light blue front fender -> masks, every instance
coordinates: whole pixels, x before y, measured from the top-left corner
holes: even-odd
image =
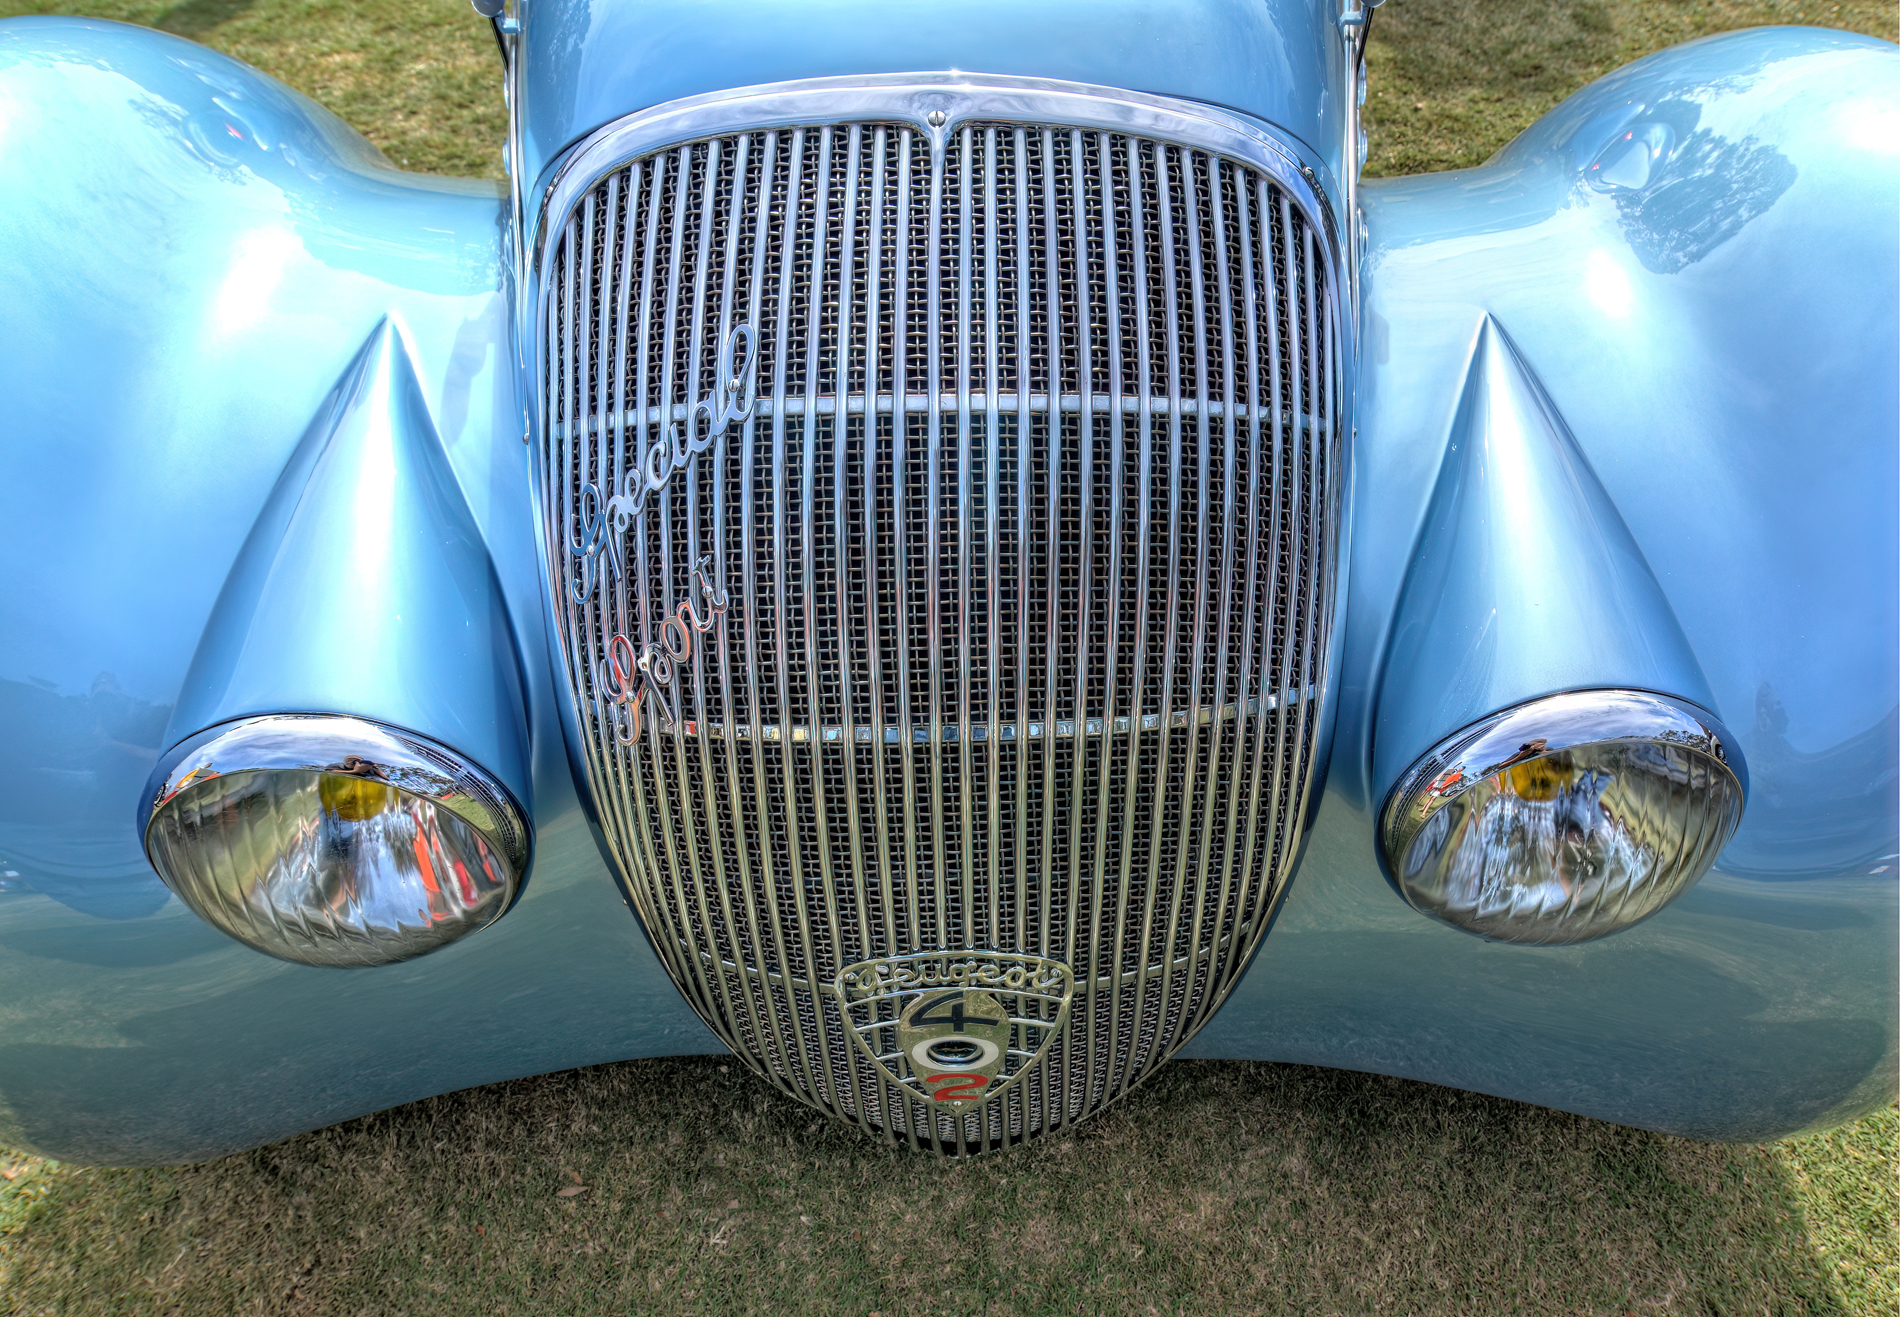
[[[501,189],[400,173],[330,113],[247,67],[181,39],[111,23],[49,19],[0,23],[0,460],[7,509],[0,550],[0,1000],[0,1138],[83,1160],[130,1163],[203,1158],[430,1093],[578,1063],[714,1046],[665,978],[614,890],[577,802],[554,715],[531,519]],[[257,710],[276,696],[279,707],[356,713],[409,727],[465,749],[520,796],[537,826],[536,864],[517,910],[484,934],[414,963],[343,973],[272,961],[214,932],[169,895],[142,853],[140,793],[159,753],[203,725]]]
[[[1396,1073],[1700,1137],[1757,1139],[1839,1121],[1891,1100],[1895,1086],[1896,958],[1897,479],[1900,60],[1886,42],[1812,29],[1764,29],[1696,42],[1640,61],[1573,97],[1478,170],[1369,183],[1351,577],[1339,717],[1327,797],[1293,893],[1242,989],[1192,1049],[1211,1055],[1263,1055]],[[1417,917],[1379,875],[1373,819],[1395,779],[1434,742],[1492,710],[1558,690],[1642,686],[1704,703],[1739,733],[1751,782],[1746,815],[1714,871],[1658,917],[1603,941],[1565,948],[1489,944]]]

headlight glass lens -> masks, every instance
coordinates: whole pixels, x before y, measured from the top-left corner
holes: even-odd
[[[1524,943],[1573,943],[1604,936],[1652,915],[1687,890],[1706,872],[1740,823],[1745,789],[1732,737],[1713,716],[1687,703],[1640,691],[1589,691],[1546,697],[1490,717],[1434,748],[1399,781],[1387,803],[1382,826],[1385,859],[1399,891],[1415,909],[1485,937]]]
[[[380,965],[421,955],[487,925],[509,908],[525,861],[525,829],[500,786],[441,747],[362,719],[285,716],[244,720],[193,738],[160,779],[146,833],[147,852],[162,878],[187,905],[218,929],[273,956],[314,966]]]

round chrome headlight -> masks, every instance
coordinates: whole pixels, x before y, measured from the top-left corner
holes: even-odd
[[[1640,691],[1596,689],[1541,698],[1488,717],[1439,744],[1400,779],[1386,802],[1381,829],[1385,861],[1399,891],[1415,909],[1487,938],[1537,944],[1581,942],[1615,932],[1655,913],[1694,884],[1706,872],[1739,825],[1744,803],[1744,770],[1732,737],[1719,721],[1691,704]]]
[[[498,782],[445,748],[377,723],[345,716],[274,715],[217,726],[184,743],[163,761],[153,787],[144,847],[158,873],[179,898],[214,927],[266,954],[315,966],[360,966],[395,962],[423,954],[489,924],[510,906],[525,867],[527,835],[519,812]]]

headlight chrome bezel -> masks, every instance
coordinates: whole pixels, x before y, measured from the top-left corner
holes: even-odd
[[[487,926],[513,906],[526,872],[531,837],[520,808],[500,781],[456,752],[417,734],[355,716],[273,713],[218,724],[182,742],[159,761],[142,802],[139,824],[147,856],[172,892],[208,923],[258,951],[293,962],[321,966],[368,966],[412,959]],[[208,847],[231,846],[201,815],[203,805],[224,809],[228,827],[253,827],[237,815],[271,809],[273,822],[304,849],[300,874],[285,875],[286,849],[219,883],[209,870],[185,862]],[[397,860],[383,831],[361,829],[394,818],[427,892],[414,920],[390,917],[390,893],[351,885],[361,867],[387,888],[391,873],[411,866],[408,853]],[[300,803],[309,817],[280,820],[275,811],[283,799]]]
[[[1746,766],[1732,733],[1710,712],[1679,698],[1633,689],[1598,689],[1543,696],[1493,714],[1439,742],[1394,784],[1379,815],[1380,860],[1395,889],[1417,911],[1487,939],[1529,944],[1566,944],[1593,940],[1642,922],[1678,898],[1707,872],[1740,823],[1747,789]],[[1496,800],[1552,805],[1548,813],[1592,814],[1618,822],[1601,800],[1623,784],[1618,770],[1648,773],[1657,785],[1668,780],[1682,797],[1702,796],[1699,817],[1683,808],[1683,846],[1673,857],[1659,854],[1649,870],[1618,882],[1580,866],[1581,874],[1489,875],[1482,869],[1503,845],[1525,845],[1524,809],[1516,820],[1487,819],[1485,811]],[[1598,834],[1581,819],[1557,819],[1573,855]],[[1450,872],[1464,850],[1491,842],[1477,877]],[[1581,804],[1558,799],[1568,790]],[[1489,825],[1492,836],[1473,835]],[[1625,853],[1641,853],[1633,841]]]

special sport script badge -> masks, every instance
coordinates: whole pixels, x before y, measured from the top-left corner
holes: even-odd
[[[923,952],[856,963],[845,968],[833,984],[855,1041],[889,1081],[955,1113],[1002,1094],[1032,1070],[1068,1023],[1073,993],[1073,977],[1066,963],[1034,955],[987,951]]]

